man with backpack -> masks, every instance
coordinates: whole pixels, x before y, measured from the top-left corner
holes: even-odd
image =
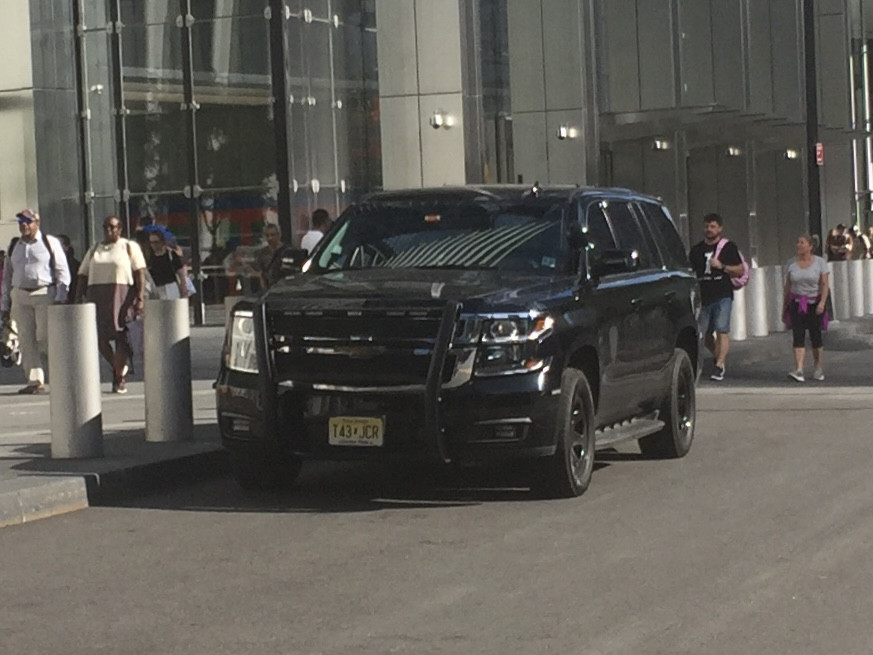
[[[10,319],[16,323],[21,353],[21,363],[28,380],[28,385],[18,391],[22,394],[34,394],[44,392],[45,375],[40,354],[46,353],[47,339],[47,306],[56,303],[65,303],[71,278],[66,256],[59,240],[40,231],[40,215],[26,208],[16,215],[21,236],[6,258],[0,296],[0,310],[4,324],[8,324]]]
[[[699,281],[701,293],[701,312],[699,322],[699,328],[704,337],[704,343],[713,355],[715,368],[711,376],[711,380],[722,381],[725,375],[725,362],[729,349],[730,325],[734,287],[738,286],[733,280],[748,280],[748,267],[735,243],[723,237],[723,218],[714,212],[704,216],[704,239],[692,247],[688,257]]]

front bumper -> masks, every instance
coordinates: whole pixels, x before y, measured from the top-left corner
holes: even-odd
[[[230,449],[266,448],[309,458],[330,460],[387,458],[440,459],[447,461],[480,462],[501,458],[534,457],[554,453],[555,433],[554,419],[559,396],[552,387],[549,371],[498,378],[475,379],[460,388],[443,391],[439,396],[437,425],[428,425],[425,394],[409,390],[371,392],[313,388],[309,386],[271,386],[275,395],[271,402],[262,403],[258,376],[223,371],[216,385],[218,421],[224,445]],[[328,423],[331,416],[377,417],[383,420],[384,436],[381,447],[333,446],[328,443]],[[274,407],[274,416],[264,415],[264,405]]]

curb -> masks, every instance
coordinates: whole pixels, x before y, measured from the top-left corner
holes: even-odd
[[[48,476],[29,475],[0,481],[0,528],[29,522],[87,508],[88,498],[85,479],[78,476]]]
[[[227,474],[230,470],[230,463],[225,453],[219,446],[215,449],[176,458],[162,460],[99,473],[95,472],[63,474],[25,475],[0,480],[0,528],[27,523],[95,506],[110,504],[132,494],[145,493],[203,479]]]

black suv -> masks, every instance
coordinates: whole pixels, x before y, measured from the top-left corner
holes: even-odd
[[[698,356],[698,286],[669,213],[660,200],[620,189],[539,186],[448,187],[374,193],[344,212],[297,275],[287,278],[256,300],[238,302],[230,317],[223,361],[216,387],[219,429],[233,460],[236,477],[244,487],[272,487],[295,479],[303,459],[425,457],[441,462],[491,462],[498,458],[527,458],[535,490],[554,497],[578,496],[590,485],[595,449],[636,438],[646,457],[682,457],[693,440]]]

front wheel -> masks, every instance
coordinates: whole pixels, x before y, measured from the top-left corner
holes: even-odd
[[[677,348],[672,359],[671,385],[670,392],[661,409],[660,416],[666,426],[658,432],[639,440],[640,450],[644,456],[652,458],[681,458],[689,452],[693,439],[696,420],[696,392],[694,368],[687,352]]]
[[[583,372],[577,369],[567,368],[562,375],[560,400],[557,418],[556,451],[552,456],[538,461],[533,488],[542,495],[552,498],[568,498],[580,496],[589,486],[593,472],[595,453],[594,420],[594,405],[590,386]]]
[[[233,476],[239,486],[246,491],[274,491],[290,487],[299,475],[302,465],[301,457],[265,452],[250,453],[232,451],[230,454],[232,465]]]

